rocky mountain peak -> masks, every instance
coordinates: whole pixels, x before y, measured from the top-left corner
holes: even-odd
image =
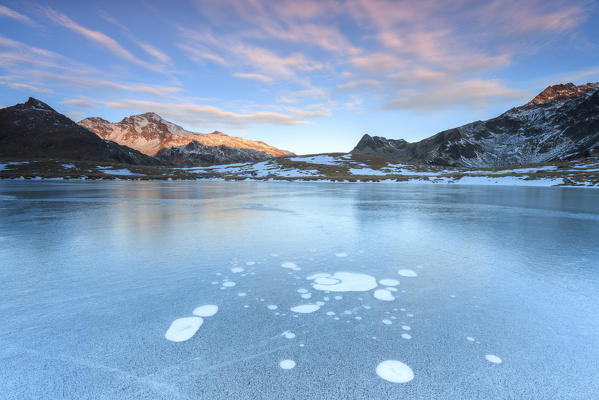
[[[588,91],[599,87],[599,83],[589,83],[577,86],[570,82],[564,84],[560,84],[549,86],[528,103],[528,105],[538,105],[557,99],[561,99],[577,97],[581,96],[587,93]]]
[[[35,110],[44,111],[55,111],[55,110],[45,103],[30,96],[27,102],[23,104],[24,108],[35,109]]]

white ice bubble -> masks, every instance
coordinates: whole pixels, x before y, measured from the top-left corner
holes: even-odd
[[[410,313],[405,314],[408,315],[406,316],[411,318],[414,317],[414,314]]]
[[[295,333],[294,333],[290,331],[286,331],[282,333],[282,336],[286,338],[287,339],[294,339],[296,337]]]
[[[297,292],[301,294],[309,293],[308,292],[308,290],[304,288],[299,288],[301,289],[297,289]]]
[[[398,290],[397,288],[393,287],[386,287],[386,289],[392,292],[397,292]]]
[[[409,331],[411,330],[411,327],[407,325],[402,325],[402,327],[400,327],[404,330]]]
[[[314,280],[316,279],[323,278],[331,276],[331,274],[327,273],[318,273],[311,275],[306,278],[308,280]]]
[[[193,314],[200,317],[210,317],[216,314],[218,310],[218,306],[216,305],[204,305],[198,307],[193,310]]]
[[[309,299],[313,296],[309,293],[305,293],[300,296],[304,299]]]
[[[269,305],[266,307],[270,310],[276,310],[278,307],[279,306],[273,305]]]
[[[322,299],[325,301],[329,301],[329,297],[327,296],[326,296]]]
[[[222,286],[225,287],[233,287],[237,284],[235,282],[231,281],[225,281],[227,282],[223,282]]]
[[[336,300],[341,300],[343,297],[339,295],[338,295],[333,298]]]
[[[287,370],[293,369],[296,365],[295,361],[288,359],[284,360],[283,360],[279,363],[280,367],[281,368]]]
[[[299,305],[291,308],[291,311],[298,313],[311,313],[317,311],[321,307],[315,304],[306,304],[304,305]]]
[[[283,262],[281,265],[281,267],[289,269],[296,271],[298,271],[302,269],[295,264],[296,263],[291,262],[287,261],[289,262]]]
[[[408,269],[401,269],[397,272],[400,276],[409,277],[417,277],[417,273],[415,271]]]
[[[331,316],[335,315],[335,312],[331,311],[328,311],[326,314],[326,315]]]
[[[368,291],[377,287],[377,283],[375,278],[369,275],[359,273],[345,272],[337,272],[330,277],[340,282],[333,284],[327,284],[325,285],[317,283],[313,283],[313,289],[319,290],[336,292],[363,291]]]
[[[239,273],[244,271],[244,268],[240,267],[233,267],[232,269],[231,267],[231,272],[234,273]]]
[[[465,338],[467,339],[467,340],[471,342],[473,342],[476,340],[472,337],[469,336]]]
[[[397,280],[393,279],[382,279],[378,282],[383,286],[396,286],[400,284],[401,283]]]
[[[344,252],[340,252],[342,253],[336,253],[335,256],[338,257],[343,258],[348,256],[348,254]]]
[[[486,355],[485,356],[486,360],[492,363],[498,364],[502,363],[502,359],[496,355],[488,354]]]
[[[247,294],[244,292],[239,292],[238,295],[240,297],[245,297]]]
[[[411,335],[406,333],[404,333],[400,336],[403,338],[408,340],[411,339]]]
[[[322,285],[334,285],[339,283],[339,280],[337,279],[332,278],[328,277],[321,277],[314,279],[315,283]]]
[[[374,291],[374,297],[379,300],[386,301],[391,301],[395,300],[395,298],[389,290],[383,289],[378,289]]]
[[[388,319],[384,319],[383,318],[382,323],[386,325],[391,325],[392,323],[392,321]]]
[[[316,305],[320,306],[324,306],[325,304],[325,303],[321,301],[317,301],[316,304]]]
[[[247,264],[245,265],[250,266],[254,265],[257,263],[254,261],[249,261],[245,263]]]
[[[187,340],[194,336],[203,323],[203,319],[199,317],[186,317],[184,318],[180,318],[173,321],[165,334],[165,338],[170,341],[177,342],[182,342]]]
[[[387,360],[380,363],[376,368],[376,372],[381,378],[394,383],[406,383],[410,381],[414,378],[414,374],[411,368],[407,365],[399,361],[395,360]]]

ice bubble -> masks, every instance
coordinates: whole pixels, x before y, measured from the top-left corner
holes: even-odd
[[[282,360],[279,364],[280,368],[287,370],[293,369],[296,365],[295,361],[288,359],[284,360]]]
[[[272,252],[271,257],[278,257],[278,254],[274,253],[273,254]]]
[[[336,300],[341,300],[343,297],[339,295],[338,295],[333,298]]]
[[[325,303],[321,301],[317,301],[316,304],[316,305],[320,306],[324,306],[325,304]]]
[[[311,313],[316,311],[321,307],[315,304],[306,304],[304,305],[299,305],[291,308],[291,311],[298,313]]]
[[[411,368],[407,365],[399,361],[395,360],[387,360],[380,363],[376,368],[376,372],[381,378],[394,383],[406,383],[410,381],[414,378],[414,374]]]
[[[312,283],[313,289],[336,292],[363,291],[368,291],[378,286],[375,278],[369,275],[359,273],[345,272],[338,272],[332,275],[332,279],[338,280],[339,282],[335,284],[327,284],[325,285],[317,283]]]
[[[467,340],[471,342],[473,342],[476,340],[472,337],[469,336],[465,338],[467,339]]]
[[[250,266],[254,265],[257,263],[254,261],[249,261],[245,263],[247,264],[245,265]]]
[[[309,293],[308,292],[308,290],[303,288],[299,288],[301,289],[297,289],[297,292],[301,294]]]
[[[322,285],[334,285],[339,283],[339,280],[333,278],[325,277],[315,278],[315,283]]]
[[[302,269],[295,264],[296,263],[290,262],[283,262],[281,265],[281,267],[289,269],[296,271],[298,271]]]
[[[186,317],[184,318],[180,318],[173,321],[165,334],[165,338],[170,341],[177,342],[182,342],[187,340],[194,336],[203,323],[203,319],[199,317]]]
[[[244,292],[239,292],[238,295],[240,297],[245,297],[247,294]]]
[[[266,307],[270,310],[276,310],[278,307],[279,306],[273,305],[269,305]]]
[[[327,273],[318,273],[311,275],[306,278],[308,280],[314,280],[316,279],[323,278],[331,276],[331,274]]]
[[[414,314],[410,313],[405,314],[408,315],[406,316],[411,318],[414,317]]]
[[[358,316],[356,316],[355,319],[358,320],[362,320],[362,317]]]
[[[386,287],[386,289],[392,292],[397,292],[398,290],[397,288],[393,287]]]
[[[417,273],[415,271],[408,269],[401,269],[397,272],[400,276],[409,277],[417,277]]]
[[[309,293],[305,293],[300,296],[304,299],[309,299],[313,296]]]
[[[400,336],[403,338],[408,340],[411,339],[411,335],[406,333],[404,333]]]
[[[198,307],[193,310],[193,314],[200,317],[210,317],[216,314],[218,310],[218,306],[216,305],[204,305]]]
[[[392,321],[388,319],[384,319],[382,320],[383,324],[390,325],[392,324]]]
[[[367,305],[363,305],[363,308],[368,310],[371,309],[371,306]]]
[[[383,286],[396,286],[400,284],[401,283],[397,280],[393,279],[382,279],[378,282]]]
[[[231,281],[225,281],[227,282],[223,282],[222,286],[225,287],[233,287],[237,284],[235,282]]]
[[[402,327],[400,327],[404,330],[409,331],[411,330],[411,327],[407,325],[402,325]]]
[[[329,301],[329,297],[327,296],[326,296],[322,299],[325,301]]]
[[[232,269],[231,267],[231,272],[234,273],[239,273],[244,271],[244,268],[240,267],[233,267]]]
[[[286,338],[287,339],[293,339],[297,336],[292,332],[290,331],[286,331],[282,333],[282,336]]]
[[[344,313],[346,315],[351,315],[352,313],[352,311],[350,310],[345,310]]]
[[[331,316],[335,315],[335,312],[331,311],[330,311],[326,313],[326,315]]]
[[[347,253],[343,252],[339,253],[336,253],[335,256],[337,257],[344,258],[342,257],[347,257],[348,255]]]
[[[486,360],[492,363],[498,364],[502,363],[502,359],[496,355],[488,354],[486,355],[485,356]]]
[[[378,289],[374,291],[374,297],[379,300],[386,301],[391,301],[395,300],[395,298],[389,290],[383,289]]]

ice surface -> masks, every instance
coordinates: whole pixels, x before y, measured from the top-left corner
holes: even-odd
[[[387,360],[380,363],[376,368],[376,372],[381,378],[394,383],[406,383],[410,381],[414,378],[414,374],[411,368],[407,365],[400,361],[394,360]]]
[[[64,399],[82,398],[144,400],[195,398],[225,399],[268,398],[428,398],[453,399],[562,398],[593,399],[599,391],[599,336],[599,311],[596,306],[599,283],[597,238],[599,234],[599,192],[580,189],[464,186],[430,186],[383,184],[155,182],[68,182],[0,181],[0,195],[13,199],[0,203],[0,394],[8,399],[48,398],[55,394]],[[395,384],[375,375],[378,362],[393,358],[409,364],[416,376],[409,384]],[[371,283],[365,291],[333,291],[331,287],[353,283],[334,274],[341,272],[366,275]],[[218,305],[219,311],[212,318],[193,315],[194,306]],[[295,359],[299,370],[283,371],[278,365],[282,359]],[[376,300],[375,290],[386,290],[396,298],[390,302]],[[321,307],[309,315],[288,310],[295,306]],[[419,278],[399,277],[399,268],[411,268]],[[507,362],[495,365],[484,356],[494,352]],[[301,273],[280,267],[286,261],[302,267]],[[238,286],[222,291],[228,281],[235,281]],[[338,251],[347,251],[349,257],[335,257]],[[299,296],[311,292],[310,301]],[[197,331],[197,317],[204,321]]]
[[[183,317],[185,318],[180,318],[173,321],[168,329],[165,334],[165,339],[175,342],[182,342],[187,340],[194,336],[203,323],[203,319],[199,317]]]
[[[218,306],[216,305],[204,305],[198,307],[193,310],[193,314],[200,317],[210,317],[216,314],[218,310]]]

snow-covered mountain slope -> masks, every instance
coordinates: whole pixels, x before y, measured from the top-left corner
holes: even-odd
[[[30,97],[26,103],[0,109],[0,157],[13,160],[53,159],[66,160],[84,160],[110,162],[143,165],[155,165],[160,164],[157,160],[132,149],[101,138],[89,130],[77,124],[65,116],[57,112],[45,103]]]
[[[167,148],[184,146],[195,141],[206,147],[213,146],[226,146],[239,149],[247,149],[262,153],[262,159],[293,154],[288,151],[276,148],[260,141],[254,141],[227,135],[218,131],[208,134],[197,133],[188,131],[173,123],[165,120],[155,113],[152,112],[128,117],[117,123],[112,123],[98,117],[86,118],[78,123],[93,131],[101,137],[136,149],[145,154],[154,156],[162,150]],[[253,161],[256,159],[252,158],[246,161]]]
[[[569,84],[550,86],[526,105],[514,108],[495,118],[485,121],[478,121],[456,128],[444,131],[419,142],[410,143],[400,139],[395,140],[365,135],[351,153],[376,155],[400,161],[421,162],[431,164],[470,167],[493,167],[535,163],[576,158],[599,154],[599,83],[595,83],[577,86]]]
[[[196,140],[193,140],[185,145],[179,146],[167,147],[160,150],[154,157],[167,164],[187,167],[196,165],[209,164],[214,164],[261,161],[272,158],[273,156],[265,152],[247,148],[243,148],[220,145],[205,145]]]

